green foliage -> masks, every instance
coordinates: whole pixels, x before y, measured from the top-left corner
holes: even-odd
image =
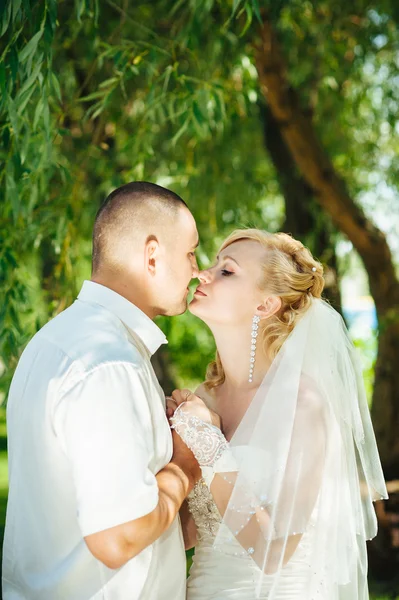
[[[377,351],[377,337],[375,333],[367,339],[354,339],[354,345],[358,350],[362,360],[362,365],[363,377],[367,398],[370,406],[372,399],[372,394],[374,382],[374,370]]]
[[[234,227],[253,225],[276,231],[284,221],[284,205],[271,163],[265,151],[260,106],[262,99],[254,61],[259,25],[264,10],[271,15],[288,58],[290,77],[311,109],[322,141],[359,201],[382,180],[395,187],[398,180],[397,141],[392,137],[398,100],[395,6],[392,2],[305,1],[207,0],[138,2],[85,0],[6,0],[0,18],[0,275],[2,295],[0,302],[0,358],[6,366],[1,385],[6,390],[16,360],[27,339],[46,320],[71,302],[84,278],[90,275],[90,240],[92,223],[99,205],[111,189],[132,179],[146,179],[171,187],[185,198],[197,219],[201,235],[200,260],[205,266],[223,237]],[[209,334],[194,318],[183,317],[162,323],[170,338],[170,348],[178,380],[198,381],[214,349]]]

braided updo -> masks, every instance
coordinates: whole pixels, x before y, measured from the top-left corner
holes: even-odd
[[[220,251],[234,243],[243,240],[248,240],[260,243],[265,249],[262,278],[259,282],[259,288],[268,294],[280,297],[282,304],[281,308],[275,315],[260,323],[259,340],[263,343],[268,355],[273,360],[298,321],[311,305],[312,298],[320,298],[324,289],[323,266],[313,258],[312,254],[300,241],[296,240],[286,233],[277,233],[273,234],[257,229],[235,230],[222,244]],[[225,376],[218,352],[215,361],[208,366],[206,377],[205,386],[210,389],[223,383]]]

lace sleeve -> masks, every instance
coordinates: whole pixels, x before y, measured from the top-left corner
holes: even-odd
[[[190,414],[184,410],[185,403],[182,403],[177,409],[171,419],[172,427],[178,434],[193,453],[198,462],[201,467],[213,467],[218,460],[229,447],[229,445],[220,429],[212,425],[207,423],[195,416]]]

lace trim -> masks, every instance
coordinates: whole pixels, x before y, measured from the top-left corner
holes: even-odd
[[[228,443],[219,428],[205,422],[197,417],[186,412],[182,408],[185,403],[182,403],[176,410],[171,420],[172,426],[188,447],[192,451],[200,466],[203,467],[207,466],[213,467],[216,462],[229,447]]]

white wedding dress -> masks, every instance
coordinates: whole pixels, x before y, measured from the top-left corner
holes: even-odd
[[[213,549],[213,543],[222,519],[206,483],[203,479],[198,482],[188,498],[189,509],[195,521],[197,529],[197,542],[187,588],[187,600],[251,600],[255,599],[256,584],[259,578],[259,569],[250,556],[241,554],[242,549],[238,541],[229,555]],[[309,527],[302,539],[294,555],[283,570],[279,583],[279,590],[275,600],[324,600],[328,598],[323,588],[323,579],[319,574],[313,573],[312,577],[320,579],[315,586],[315,594],[310,598],[304,588],[309,580],[309,574],[312,570],[309,558],[311,554],[313,516],[309,523]],[[273,585],[273,575],[266,575],[263,579],[261,598],[267,600],[269,592]]]
[[[273,600],[332,600],[333,596],[326,591],[326,578],[312,567],[312,558],[315,550],[313,541],[317,514],[317,501],[297,549],[284,568],[280,571],[278,579],[272,575],[263,575],[260,594],[258,587],[261,572],[256,563],[248,552],[244,551],[240,543],[232,535],[228,548],[222,552],[213,546],[222,522],[222,517],[210,491],[211,483],[215,474],[222,471],[234,471],[236,467],[234,457],[229,451],[229,445],[220,430],[213,426],[206,424],[196,417],[188,416],[182,404],[172,419],[173,427],[179,434],[194,453],[201,466],[203,476],[188,497],[188,507],[197,527],[197,540],[193,562],[187,584],[187,600],[267,600],[273,588]],[[308,590],[310,580],[312,591]]]

